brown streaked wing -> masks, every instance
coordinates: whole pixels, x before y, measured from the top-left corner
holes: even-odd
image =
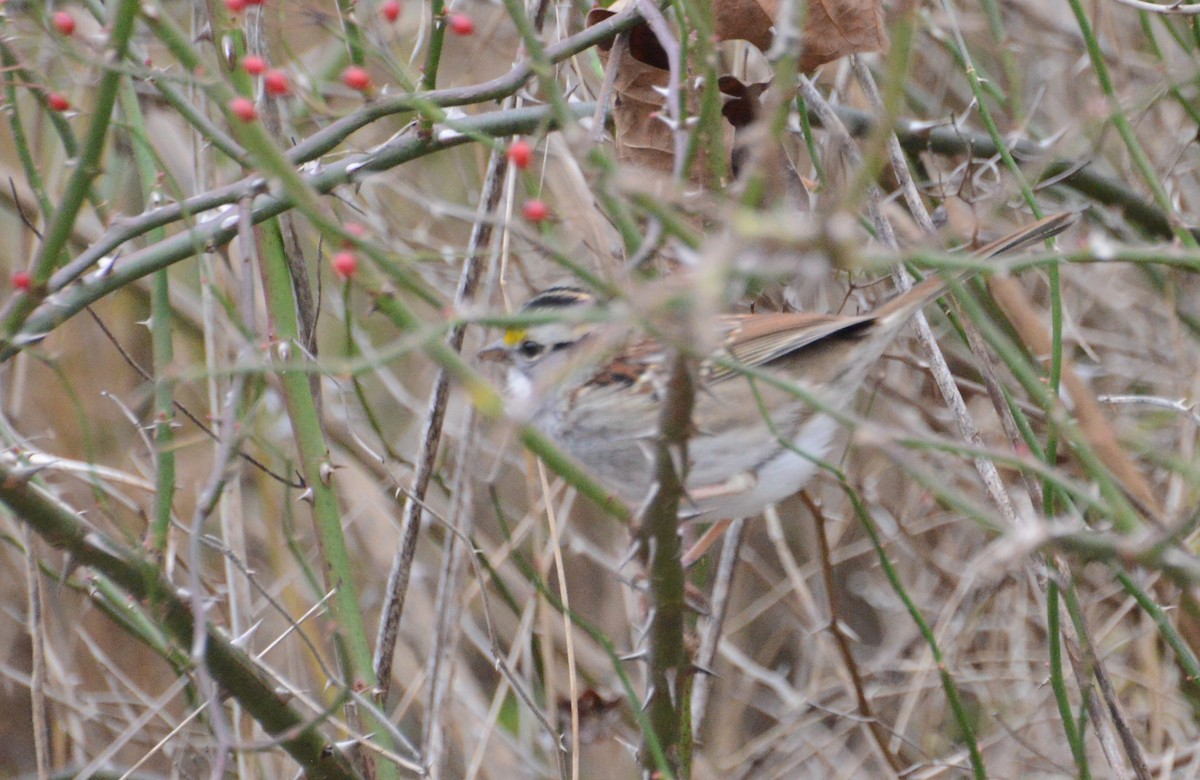
[[[660,342],[652,338],[644,337],[627,343],[622,351],[615,357],[599,366],[596,372],[588,382],[594,386],[601,387],[616,385],[635,386],[643,377],[645,371],[659,366],[665,358],[664,350]]]
[[[721,330],[729,334],[721,351],[747,367],[758,367],[826,338],[875,321],[875,315],[850,316],[807,313],[774,313],[764,314],[723,315],[719,319]],[[628,343],[621,355],[601,366],[590,381],[597,386],[617,384],[631,385],[636,383],[644,369],[659,367],[665,356],[661,343],[649,337]],[[717,382],[738,375],[738,371],[714,364],[706,381]]]
[[[729,334],[723,350],[733,359],[749,367],[759,367],[833,335],[842,334],[867,324],[877,323],[886,328],[908,318],[913,312],[943,292],[947,283],[939,277],[931,277],[865,315],[855,316],[803,313],[792,313],[725,315],[720,318],[722,329]],[[628,344],[623,354],[600,368],[591,381],[600,386],[637,384],[645,368],[658,366],[664,358],[663,346],[654,339],[645,338]],[[1047,217],[976,250],[975,255],[988,257],[1022,247],[1060,232],[1077,220],[1079,212],[1063,212]],[[739,373],[735,370],[714,364],[707,378],[710,383],[726,380]],[[542,295],[566,295],[565,289],[553,288]],[[969,270],[954,275],[961,279],[974,273]]]
[[[844,333],[871,323],[876,319],[874,315],[848,316],[806,313],[776,313],[778,314],[730,315],[721,319],[732,327],[732,333],[724,348],[734,360],[749,367],[761,366],[831,336]],[[708,381],[717,382],[734,376],[739,372],[723,366],[714,366]]]
[[[588,382],[597,387],[603,387],[611,385],[631,386],[636,385],[648,364],[624,357],[618,357],[601,367],[591,378]]]

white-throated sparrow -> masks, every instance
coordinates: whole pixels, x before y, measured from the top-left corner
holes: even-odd
[[[816,469],[815,459],[825,457],[837,424],[827,411],[847,408],[870,369],[916,311],[945,290],[944,279],[930,278],[867,314],[852,316],[803,313],[727,314],[717,320],[721,345],[701,366],[692,417],[694,431],[688,443],[687,501],[697,514],[713,520],[749,516],[801,489]],[[657,340],[631,332],[627,326],[593,316],[600,305],[594,295],[576,287],[558,286],[543,291],[523,305],[522,314],[548,316],[548,321],[507,331],[501,339],[479,352],[480,358],[508,363],[508,395],[523,416],[584,465],[609,489],[636,507],[647,497],[654,477],[649,443],[657,432],[667,349]],[[991,256],[1054,235],[1073,222],[1077,214],[1061,212],[977,250],[980,256]],[[734,364],[775,376],[797,386],[808,399],[738,370]]]

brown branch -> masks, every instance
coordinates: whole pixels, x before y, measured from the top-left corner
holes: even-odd
[[[825,590],[830,612],[829,630],[833,636],[845,668],[850,675],[854,690],[857,708],[874,742],[894,772],[901,776],[908,767],[907,762],[888,747],[891,736],[877,717],[866,694],[866,686],[851,647],[850,639],[842,629],[840,617],[841,612],[834,575],[831,550],[825,526],[827,521],[821,508],[805,490],[798,494],[812,515],[820,547],[820,559]]]

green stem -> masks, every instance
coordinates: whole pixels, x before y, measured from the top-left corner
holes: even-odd
[[[1064,666],[1062,654],[1061,609],[1058,583],[1051,579],[1047,584],[1046,592],[1047,606],[1047,630],[1049,646],[1050,678],[1063,729],[1081,780],[1089,780],[1091,775],[1087,758],[1086,748],[1072,711],[1064,673]]]
[[[1096,483],[1109,509],[1111,519],[1117,529],[1123,533],[1129,533],[1142,526],[1141,518],[1122,491],[1110,472],[1086,441],[1075,422],[1066,413],[1058,396],[1053,394],[1024,355],[984,312],[972,295],[960,295],[956,298],[984,337],[1034,401],[1046,410],[1050,421],[1069,442],[1076,457],[1086,472]]]
[[[366,60],[366,47],[362,30],[358,22],[359,16],[359,3],[355,0],[336,0],[342,27],[345,33],[345,39],[350,61],[356,65],[363,65]]]
[[[284,367],[278,372],[297,450],[301,473],[306,484],[324,565],[325,587],[333,593],[330,603],[346,684],[354,690],[370,690],[376,685],[369,642],[361,611],[354,566],[347,550],[335,486],[336,473],[324,435],[321,418],[308,373]],[[292,284],[277,223],[273,222],[258,231],[260,267],[272,331],[275,335],[274,355],[290,363],[283,351],[303,351]],[[387,746],[389,732],[385,724],[375,723],[367,728]],[[386,776],[395,776],[395,766],[385,762],[377,767]]]
[[[506,8],[529,55],[532,69],[538,80],[538,86],[549,95],[549,101],[560,128],[565,128],[574,123],[575,119],[568,105],[560,84],[554,77],[553,64],[546,55],[546,49],[525,10],[521,0],[501,0]]]
[[[988,27],[1001,61],[1001,66],[1005,74],[1007,90],[998,90],[1000,98],[1017,125],[1021,123],[1022,113],[1021,90],[1023,72],[1012,49],[1011,41],[1004,24],[1002,14],[997,0],[979,0],[988,22]]]
[[[430,37],[421,79],[421,89],[426,92],[433,91],[436,87],[438,74],[445,38],[447,23],[444,0],[429,0],[430,28]],[[421,124],[420,133],[424,135],[432,134],[432,120],[424,118]]]
[[[152,343],[154,383],[154,418],[152,426],[156,462],[154,507],[151,520],[150,547],[159,555],[165,554],[176,485],[176,466],[174,448],[174,433],[175,411],[171,385],[166,376],[173,360],[173,349],[168,271],[164,269],[155,273],[152,284],[150,326]],[[157,163],[132,82],[123,78],[119,92],[120,108],[131,139],[132,155],[140,183],[143,204],[152,202],[152,194],[157,191]],[[148,233],[149,241],[160,241],[166,233],[160,228]]]
[[[646,710],[624,666],[624,661],[612,639],[598,626],[574,610],[566,609],[557,590],[551,587],[543,580],[535,566],[528,561],[518,548],[514,547],[511,553],[512,562],[525,578],[538,592],[552,608],[569,617],[573,625],[579,628],[598,644],[608,658],[626,696],[630,710],[646,742],[646,747],[654,756],[656,767],[663,771],[670,771],[664,750],[657,739]],[[491,496],[494,511],[502,531],[507,541],[512,542],[509,525],[494,491]],[[480,551],[477,556],[480,562],[492,575],[495,582],[501,582],[490,562]]]
[[[43,179],[28,142],[21,116],[20,103],[17,98],[15,61],[8,47],[0,41],[0,62],[4,67],[5,91],[8,103],[6,114],[13,139],[13,145],[21,164],[25,179],[36,199],[44,220],[49,220],[53,213],[53,207],[46,192]]]
[[[646,636],[649,691],[647,705],[649,721],[657,742],[665,752],[675,773],[684,778],[691,776],[691,767],[683,762],[682,744],[691,740],[683,731],[687,700],[682,682],[692,676],[684,638],[685,576],[681,561],[681,543],[679,531],[679,508],[686,478],[687,444],[696,389],[688,357],[677,352],[673,357],[661,412],[655,446],[654,470],[656,489],[643,517],[639,531],[640,549],[644,551],[651,611],[650,625]],[[646,772],[651,773],[658,769],[657,758],[651,751],[644,751],[642,764]]]
[[[1132,578],[1125,570],[1115,570],[1115,576],[1125,590],[1153,620],[1163,638],[1175,654],[1180,668],[1186,676],[1185,686],[1194,687],[1200,680],[1200,662],[1186,641],[1180,634],[1163,608],[1152,599]]]

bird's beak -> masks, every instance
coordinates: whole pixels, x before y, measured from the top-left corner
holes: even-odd
[[[508,349],[502,337],[486,346],[477,352],[476,356],[478,360],[489,362],[507,362],[508,358]]]

